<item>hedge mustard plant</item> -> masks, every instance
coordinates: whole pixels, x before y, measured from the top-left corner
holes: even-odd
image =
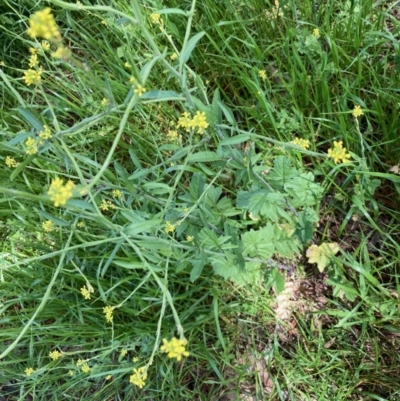
[[[24,72],[24,78],[25,82],[28,86],[38,84],[41,82],[42,67],[37,70],[30,69],[25,71]]]
[[[183,356],[187,357],[190,353],[184,348],[187,344],[187,340],[185,339],[178,339],[174,337],[169,341],[165,338],[162,340],[163,344],[160,348],[161,351],[167,353],[168,358],[176,358],[178,362],[179,361],[181,360]]]
[[[61,41],[61,35],[50,8],[48,7],[40,11],[35,12],[34,14],[30,16],[29,23],[29,27],[26,33],[33,39],[40,37],[49,40]]]
[[[55,361],[56,360],[60,358],[62,354],[57,350],[56,350],[49,352],[49,357],[53,360]]]
[[[37,144],[35,139],[31,137],[30,137],[25,141],[26,149],[26,154],[31,155],[37,154],[38,153],[38,149]]]
[[[27,368],[26,367],[25,371],[24,371],[27,377],[31,376],[34,372],[34,369],[31,367]]]
[[[173,233],[175,230],[175,225],[173,225],[170,221],[166,221],[166,226],[164,230],[167,234],[169,233]]]
[[[54,202],[54,206],[57,207],[65,205],[68,200],[73,196],[72,190],[74,189],[75,185],[72,181],[68,181],[64,186],[62,178],[55,178],[52,182],[47,193],[50,196],[50,200]]]
[[[55,228],[55,227],[52,221],[48,220],[42,223],[42,227],[45,232],[50,232],[54,230]]]
[[[353,110],[352,113],[352,115],[356,118],[357,118],[364,114],[364,113],[360,106],[358,105],[356,105]]]
[[[141,367],[138,369],[134,368],[133,370],[134,372],[130,377],[130,383],[131,383],[139,387],[139,388],[143,388],[145,384],[145,380],[147,379],[147,368],[145,367]]]
[[[103,313],[105,314],[105,318],[107,322],[112,323],[113,319],[113,315],[114,307],[109,306],[105,306],[103,309]]]
[[[303,149],[308,149],[310,146],[310,141],[305,139],[299,138],[295,138],[291,143],[298,146]]]
[[[332,158],[335,164],[342,162],[340,161],[347,162],[351,157],[350,153],[346,153],[346,148],[343,147],[343,142],[341,141],[334,141],[334,145],[333,148],[328,149],[328,158]]]
[[[5,163],[7,167],[13,168],[17,167],[19,163],[17,163],[15,159],[9,156],[7,156],[5,160]]]
[[[260,70],[259,69],[258,74],[262,80],[266,80],[267,76],[266,72],[263,68],[262,70]]]

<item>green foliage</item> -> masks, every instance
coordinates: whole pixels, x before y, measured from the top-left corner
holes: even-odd
[[[397,399],[400,384],[394,374],[399,355],[380,340],[390,332],[397,333],[400,319],[396,306],[400,288],[397,265],[399,253],[398,176],[388,171],[398,163],[398,38],[392,6],[371,1],[313,2],[276,1],[168,2],[168,10],[150,1],[4,1],[0,6],[1,47],[0,86],[2,90],[0,114],[1,200],[0,308],[2,375],[0,386],[3,397],[100,400],[114,398],[167,400],[242,398],[242,381],[260,399],[266,398],[265,376],[254,382],[254,367],[244,366],[243,350],[269,353],[261,357],[274,384],[268,391],[270,400],[287,393],[290,399],[350,399],[356,392],[366,399]],[[49,39],[51,50],[42,49],[42,39],[27,35],[30,14],[50,6],[63,41]],[[289,284],[300,278],[315,284],[317,300],[330,296],[310,313],[298,299],[308,293],[306,285],[291,294]],[[177,362],[160,350],[161,340],[175,337],[188,340],[186,354]],[[296,320],[284,322],[275,316],[277,295],[288,295]],[[349,163],[335,164],[326,155],[334,140],[341,141],[351,155]],[[305,257],[315,247],[323,250],[335,241],[341,247],[335,256],[321,252],[307,261]],[[60,206],[56,207],[48,192],[57,177],[62,180]],[[27,85],[23,71],[42,68],[41,83]],[[147,375],[143,389],[130,377],[142,367]],[[39,65],[31,67],[29,48],[37,48]],[[52,54],[62,45],[72,54],[56,59]],[[38,145],[37,153],[27,154],[29,137]],[[53,136],[40,142],[40,132],[49,128]],[[364,114],[354,118],[351,111],[359,104]],[[364,348],[378,365],[365,362]],[[186,111],[193,126],[181,122]],[[49,356],[56,350],[62,354],[58,360]],[[91,370],[83,372],[80,358]],[[294,139],[307,140],[302,148]]]

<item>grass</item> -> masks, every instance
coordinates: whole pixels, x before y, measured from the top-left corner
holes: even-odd
[[[83,2],[4,0],[0,7],[0,46],[1,130],[0,155],[4,164],[9,156],[19,164],[0,169],[2,245],[0,261],[0,396],[7,400],[41,399],[143,400],[396,400],[400,397],[398,373],[399,355],[399,177],[393,168],[399,164],[399,20],[396,1],[282,1],[278,10],[275,3],[255,0],[161,2],[126,0]],[[30,46],[39,48],[42,38],[32,39],[26,33],[31,14],[50,6],[70,56],[53,58],[50,51],[38,51],[43,72],[41,85],[27,85],[22,77],[28,68]],[[285,248],[260,262],[249,249],[259,249],[264,256],[270,242],[263,237],[248,245],[251,234],[297,230],[303,220],[301,242],[288,235],[289,253]],[[310,204],[295,204],[296,191],[280,184],[275,175],[282,160],[291,161],[282,168],[282,176],[303,172],[311,184],[306,191]],[[74,196],[56,208],[46,192],[56,177],[75,182]],[[202,134],[175,126],[184,112],[204,112],[209,125]],[[177,361],[160,350],[163,338],[185,338],[190,355]],[[340,250],[318,267],[309,261],[308,247],[337,243]],[[274,196],[285,194],[281,204],[274,198],[261,198],[259,213],[244,204],[251,191],[265,191],[265,185]],[[37,136],[48,125],[53,135],[34,155],[27,155],[26,139]],[[335,164],[326,154],[337,140],[351,153],[351,162]],[[143,389],[129,381],[140,366],[148,372]],[[290,143],[297,137],[310,141],[308,150]],[[104,307],[113,307],[112,322],[106,319]],[[351,114],[358,104],[365,114],[356,118]],[[141,96],[134,94],[139,82],[147,91]],[[161,22],[152,21],[151,13],[161,12]],[[54,361],[48,355],[55,349],[62,355]],[[77,360],[83,360],[91,370],[85,373]],[[54,230],[47,232],[42,224],[51,221]],[[170,131],[175,129],[180,137],[171,140]],[[278,202],[266,215],[262,210]],[[81,288],[91,291],[87,300]],[[276,220],[267,215],[281,212]]]

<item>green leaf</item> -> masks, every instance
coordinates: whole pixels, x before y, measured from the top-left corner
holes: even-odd
[[[189,186],[189,193],[191,201],[194,203],[200,198],[203,193],[206,180],[205,176],[201,173],[197,173],[193,174],[192,179]]]
[[[216,152],[208,151],[203,151],[192,154],[189,159],[190,163],[203,162],[207,162],[220,161],[220,157]]]
[[[23,107],[18,107],[17,109],[18,111],[21,115],[35,130],[39,131],[43,130],[43,124],[27,109]]]
[[[186,45],[182,50],[180,56],[180,62],[181,64],[185,64],[189,59],[191,55],[191,54],[195,47],[198,41],[205,35],[205,31],[201,31],[189,39],[189,40]]]
[[[206,265],[208,261],[207,256],[202,251],[198,257],[194,259],[190,259],[190,263],[191,263],[193,267],[190,274],[190,281],[192,282],[196,281],[201,274],[205,265]]]
[[[234,265],[234,256],[228,253],[224,255],[214,255],[209,258],[213,267],[214,273],[221,276],[225,279],[230,279],[236,276],[238,272],[238,268]]]
[[[324,243],[319,246],[314,244],[309,247],[306,254],[308,258],[309,263],[317,263],[318,269],[322,274],[325,268],[333,257],[340,249],[337,243]]]
[[[185,97],[174,91],[170,90],[154,90],[146,92],[142,95],[141,99],[152,99],[160,101],[184,101]]]
[[[296,168],[292,167],[292,163],[290,159],[284,156],[280,156],[275,159],[274,163],[274,167],[265,178],[268,183],[275,188],[279,188],[279,189],[283,188],[284,184],[291,179],[297,177],[300,173]]]
[[[250,140],[251,136],[250,134],[246,133],[247,134],[242,134],[236,135],[232,137],[225,139],[219,143],[221,144],[219,145],[226,146],[236,145]]]
[[[264,229],[255,231],[251,230],[247,232],[242,235],[242,239],[244,248],[243,255],[258,258],[265,260],[271,258],[275,250],[275,247],[272,241],[274,236],[274,230],[272,225],[269,222]]]
[[[277,268],[272,268],[271,275],[272,273],[274,292],[275,290],[276,295],[279,295],[285,288],[285,278],[280,272]]]
[[[143,221],[128,225],[124,230],[124,232],[128,235],[134,235],[145,232],[146,233],[150,233],[155,227],[159,227],[162,225],[163,221],[162,219],[154,219],[147,221]]]
[[[303,173],[296,177],[291,179],[284,184],[284,189],[292,198],[291,203],[293,207],[297,207],[312,206],[317,204],[321,200],[323,192],[322,186],[314,182],[314,175],[310,172],[306,173]]]

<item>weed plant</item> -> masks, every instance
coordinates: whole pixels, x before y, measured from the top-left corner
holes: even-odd
[[[396,1],[348,0],[273,1],[249,0],[189,1],[115,0],[111,1],[3,0],[0,6],[1,169],[0,344],[0,398],[10,400],[134,400],[395,400],[399,399],[399,205],[399,13]],[[313,288],[305,303],[299,299],[308,282]]]

